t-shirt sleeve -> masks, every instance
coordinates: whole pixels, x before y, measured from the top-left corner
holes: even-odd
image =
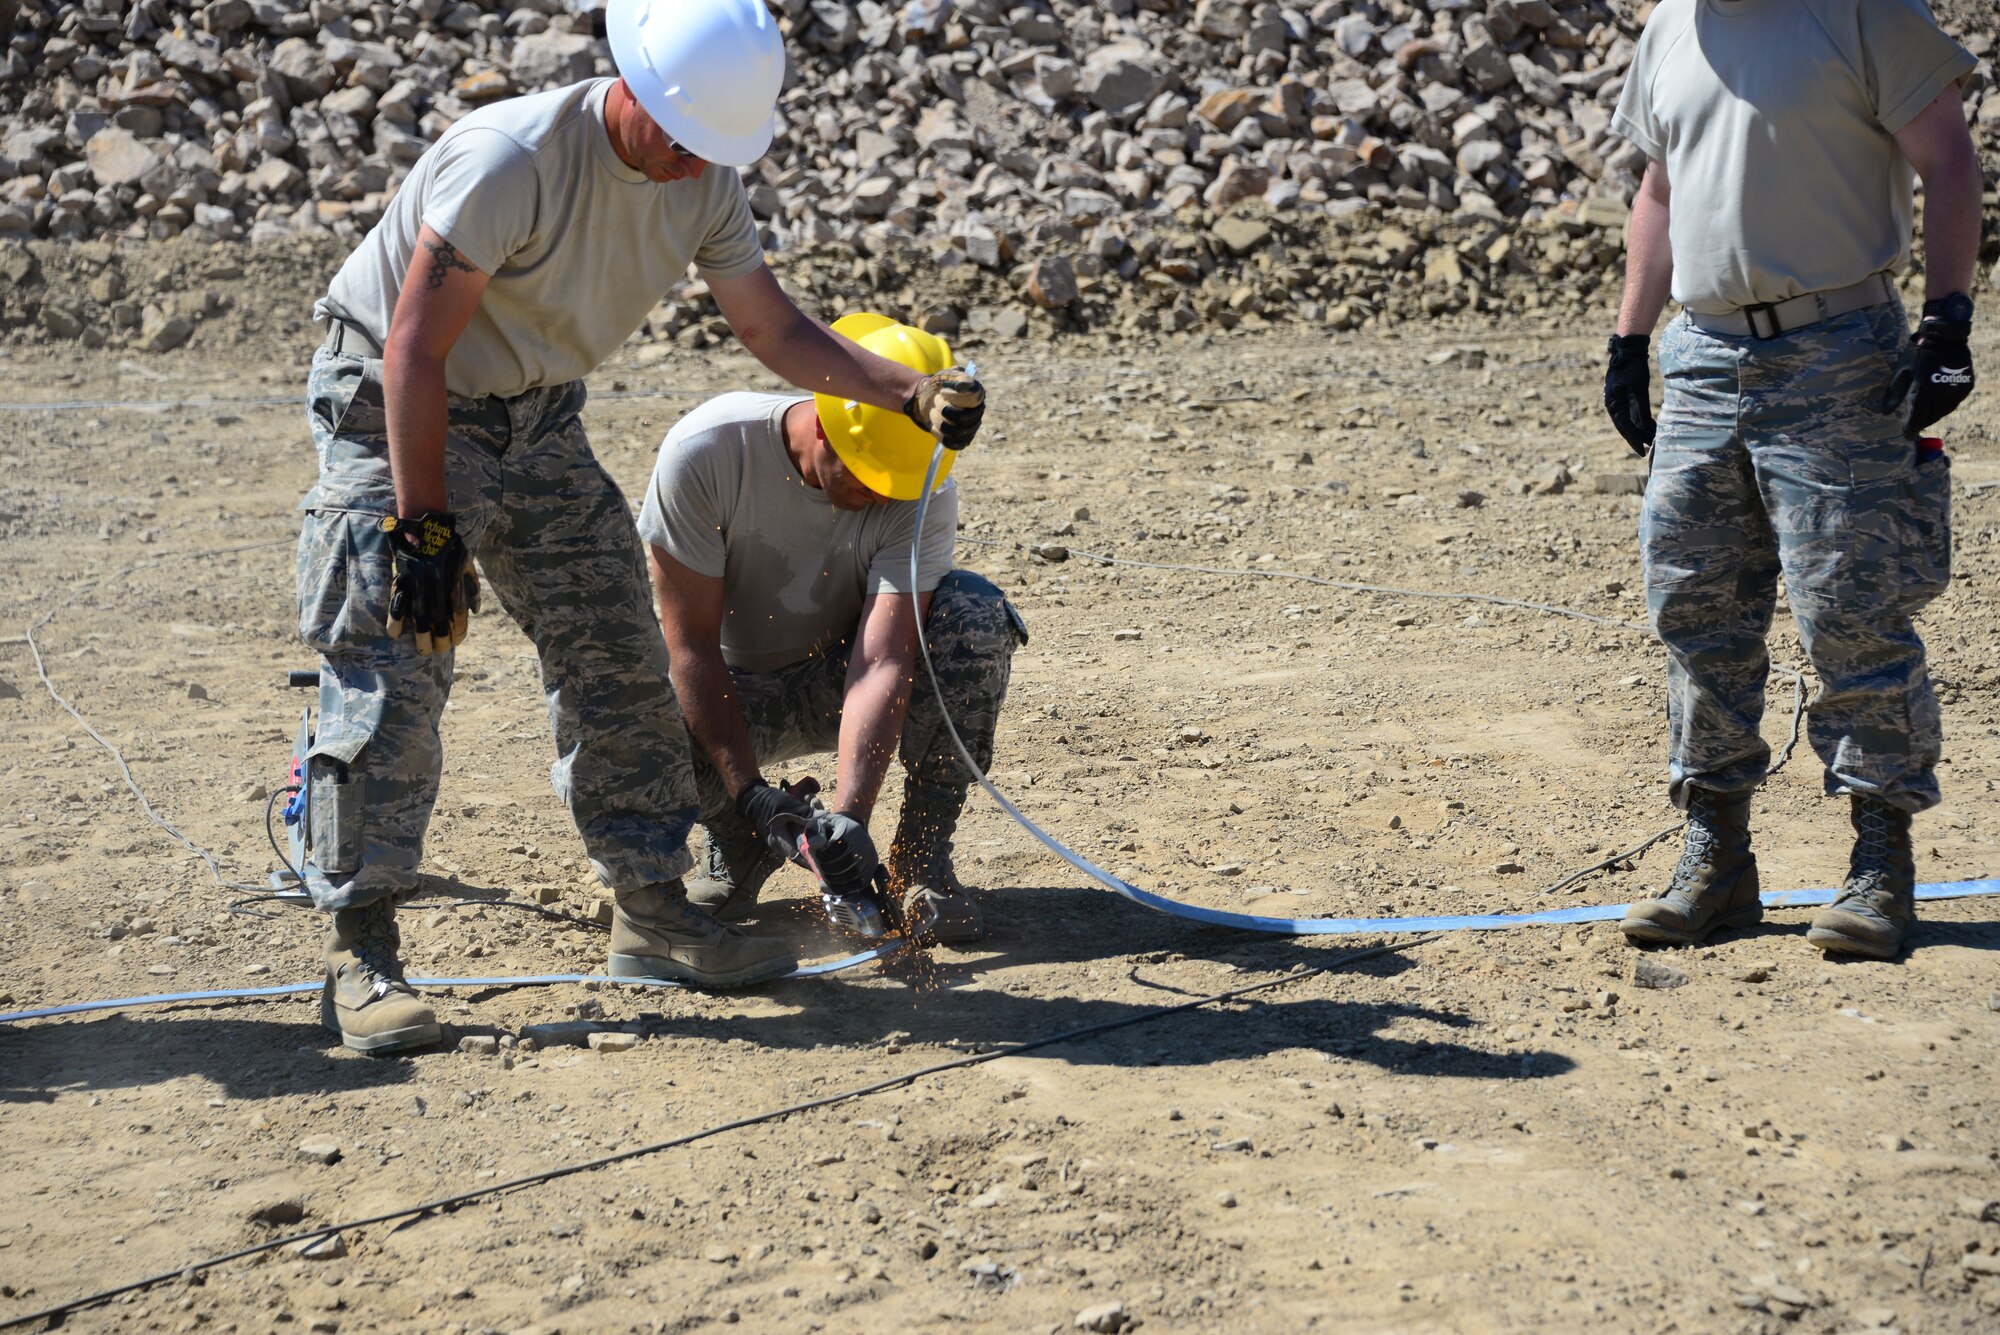
[[[725,173],[710,167],[710,171],[728,179],[718,181],[716,206],[712,212],[714,221],[695,254],[694,263],[704,277],[710,279],[730,279],[752,273],[765,262],[748,198],[739,176],[733,169]]]
[[[660,450],[637,524],[640,536],[698,574],[722,579],[727,565],[723,532],[724,490],[717,464],[726,452],[708,431],[695,431],[680,439],[670,433]]]
[[[1673,19],[1656,11],[1655,17],[1642,33],[1625,76],[1625,82],[1612,118],[1612,130],[1636,146],[1652,161],[1666,161],[1668,136],[1655,103],[1654,86],[1663,53],[1672,42],[1664,29]]]
[[[959,500],[955,483],[948,480],[932,497],[924,517],[922,541],[918,556],[918,574],[914,593],[932,592],[953,567]],[[893,522],[885,532],[885,542],[872,559],[867,577],[867,595],[910,593],[910,544],[915,534],[916,506],[913,502],[898,505]]]
[[[539,179],[531,157],[503,132],[475,127],[448,137],[438,145],[439,161],[427,191],[421,221],[456,248],[465,259],[489,276],[532,238],[539,205]]]
[[[1971,72],[1978,62],[1967,50],[1939,28],[1924,0],[1862,0],[1859,11],[1862,65],[1878,121],[1892,135],[1901,131],[1947,87]]]

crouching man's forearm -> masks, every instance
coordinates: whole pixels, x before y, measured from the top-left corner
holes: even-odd
[[[867,825],[902,732],[918,662],[916,614],[907,595],[884,594],[866,599],[849,667],[842,710],[839,744],[838,810]],[[927,613],[931,595],[923,593],[917,600]]]
[[[724,604],[721,579],[699,575],[655,546],[649,548],[649,567],[669,660],[670,680],[690,735],[710,760],[732,799],[759,777],[758,765],[745,719],[736,698],[732,676],[722,653],[720,629]]]

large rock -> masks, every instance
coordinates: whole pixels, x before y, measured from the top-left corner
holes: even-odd
[[[1150,101],[1167,87],[1168,79],[1153,62],[1150,51],[1138,42],[1117,42],[1098,49],[1090,55],[1085,64],[1080,90],[1089,103],[1114,117],[1122,117],[1142,111]]]
[[[227,77],[227,71],[219,54],[187,38],[170,35],[163,35],[154,42],[154,49],[166,66],[210,81],[221,82]]]
[[[1557,76],[1524,55],[1518,53],[1509,57],[1509,64],[1515,79],[1533,100],[1548,108],[1560,107],[1567,101],[1567,93]]]
[[[114,125],[98,131],[87,143],[85,153],[92,175],[99,185],[110,186],[136,185],[151,171],[162,164],[163,158],[156,150],[141,141],[128,130]]]
[[[1255,107],[1260,95],[1254,89],[1221,89],[1208,94],[1197,105],[1195,114],[1224,134],[1230,133]]]
[[[247,0],[213,0],[198,14],[198,21],[205,30],[220,36],[225,36],[246,26],[253,20],[254,12]]]
[[[1488,42],[1470,46],[1461,58],[1461,70],[1479,92],[1487,94],[1496,93],[1514,81],[1514,71],[1506,53],[1498,45]]]
[[[1230,215],[1217,220],[1212,229],[1213,235],[1234,255],[1241,256],[1261,246],[1272,234],[1272,227],[1262,220],[1236,215]]]
[[[519,88],[528,89],[578,82],[593,75],[598,44],[589,37],[573,33],[550,31],[520,39],[515,43],[510,64],[513,81]]]
[[[1268,168],[1240,159],[1226,160],[1213,182],[1203,194],[1203,198],[1210,208],[1219,212],[1245,200],[1261,196],[1270,184],[1271,174]]]
[[[254,190],[266,196],[281,197],[289,194],[303,178],[303,173],[294,165],[280,157],[269,157],[248,174],[249,183]]]
[[[1251,20],[1249,8],[1238,0],[1200,0],[1195,8],[1194,23],[1196,32],[1203,37],[1224,40],[1242,38],[1248,31]]]
[[[1073,268],[1069,260],[1060,256],[1052,256],[1036,261],[1031,270],[1028,285],[1029,294],[1036,304],[1046,309],[1058,309],[1068,306],[1077,300],[1079,293]]]
[[[187,342],[194,331],[194,324],[184,316],[166,314],[160,307],[149,305],[144,310],[140,335],[140,347],[147,352],[164,352],[178,347]]]
[[[331,64],[325,60],[318,46],[302,37],[290,37],[277,45],[268,67],[282,79],[287,92],[295,104],[319,98],[331,89],[336,79],[336,72]]]

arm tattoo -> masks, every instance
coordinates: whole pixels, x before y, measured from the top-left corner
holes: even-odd
[[[427,290],[439,290],[447,280],[450,271],[455,270],[467,273],[478,273],[476,267],[462,258],[449,242],[440,241],[436,243],[424,242],[425,248],[430,251],[433,257],[426,281]]]

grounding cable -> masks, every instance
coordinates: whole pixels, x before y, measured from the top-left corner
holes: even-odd
[[[196,548],[158,554],[82,584],[27,627],[25,637],[39,679],[53,700],[101,747],[110,754],[126,784],[149,819],[175,841],[204,861],[219,889],[257,891],[266,887],[226,881],[215,857],[155,810],[119,748],[94,728],[69,699],[63,696],[49,677],[36,633],[90,590],[103,587],[146,566],[190,556],[214,556],[292,544],[295,540],[289,537],[217,548]]]
[[[57,1323],[75,1311],[287,1246],[305,1245],[354,1229],[452,1210],[469,1203],[671,1150],[727,1133],[890,1091],[927,1078],[1175,1016],[1333,972],[1348,965],[1409,949],[1433,938],[1420,937],[1341,954],[1323,964],[1297,967],[1291,972],[1196,999],[949,1060],[828,1095],[719,1124],[662,1141],[404,1207],[291,1234],[204,1259],[30,1313],[0,1319],[0,1330],[47,1320]]]
[[[1422,919],[1281,918],[1231,912],[1183,903],[1143,889],[1093,863],[1042,829],[1001,792],[967,749],[948,710],[942,709],[942,690],[933,666],[920,608],[916,619],[918,647],[933,690],[940,697],[940,713],[959,758],[982,790],[1028,833],[1061,860],[1103,886],[1144,907],[1182,919],[1212,925],[1286,936],[1351,934],[1366,931],[1446,930],[1515,927],[1539,921],[1583,921],[1542,915],[1485,915]],[[1643,631],[1645,627],[1567,608],[1490,595],[1409,590],[1339,581],[1293,571],[1264,571],[1125,560],[1070,550],[1105,564],[1233,576],[1256,575],[1293,579],[1350,590],[1497,604],[1571,617],[1628,630]],[[918,555],[928,503],[946,450],[941,444],[934,449],[918,503],[909,561],[911,599],[914,605],[919,574]],[[1636,847],[1569,876],[1545,893],[1562,889],[1585,876],[1633,857],[1683,828],[1684,820],[1651,836]],[[1797,743],[1806,705],[1803,673],[1782,667],[1792,677],[1795,694],[1790,736],[1771,774],[1788,761]],[[1796,895],[1830,894],[1833,892],[1795,892],[1786,903],[1825,902],[1798,899]],[[1619,916],[1623,908],[1603,910],[1601,916]],[[1552,913],[1575,913],[1589,910],[1557,910]]]

